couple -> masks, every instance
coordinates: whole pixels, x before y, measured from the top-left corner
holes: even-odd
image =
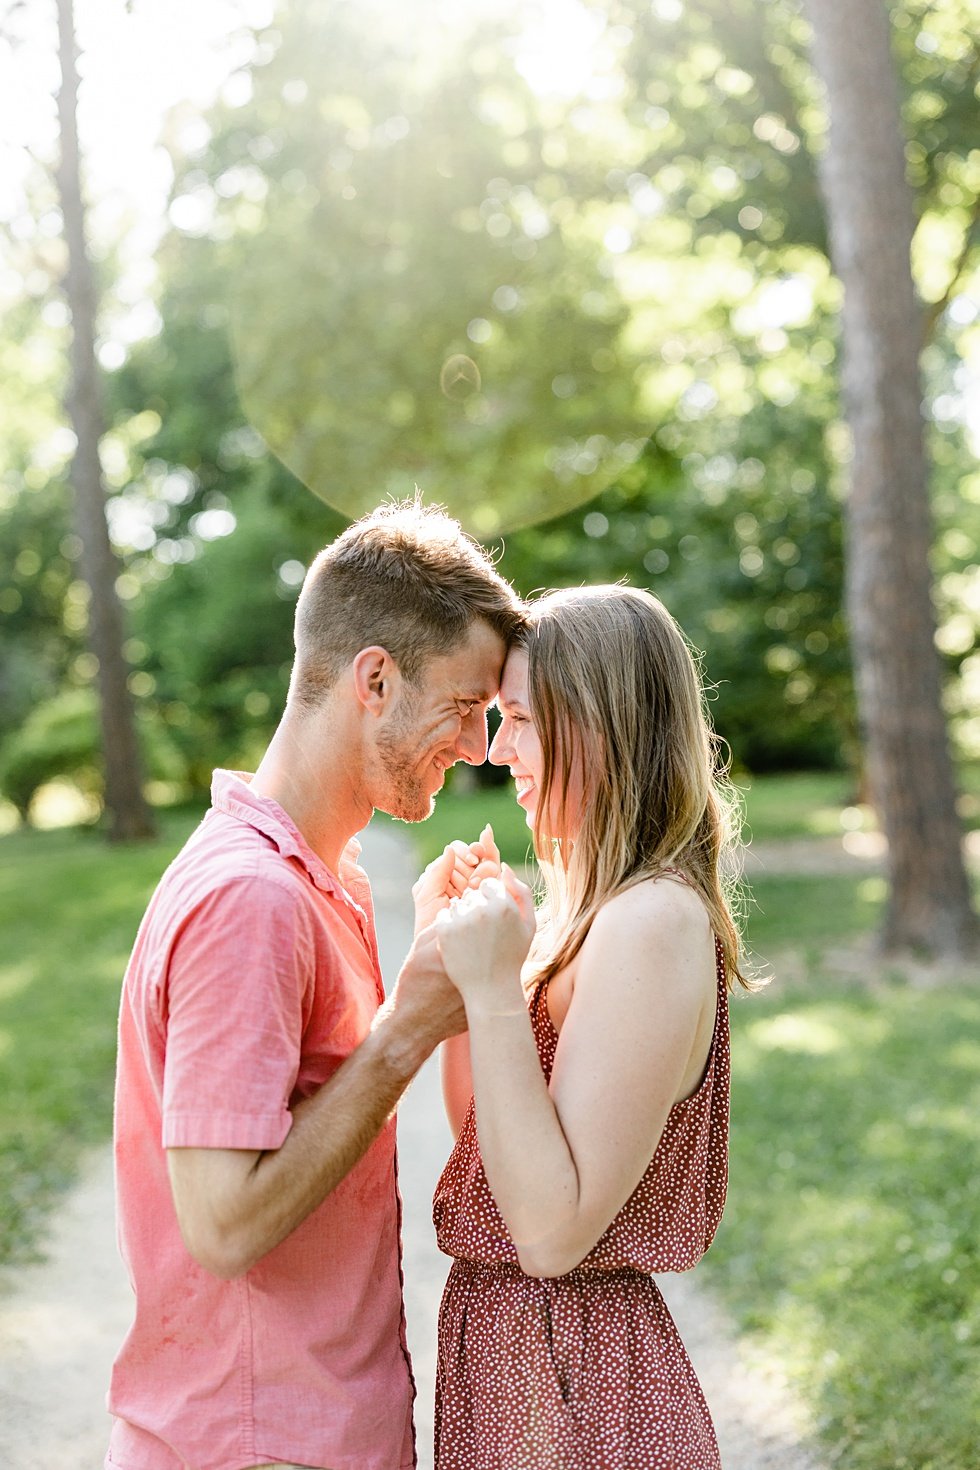
[[[140,927],[124,985],[120,1017],[115,1140],[119,1238],[136,1295],[136,1318],[114,1366],[108,1406],[115,1417],[106,1466],[126,1470],[233,1470],[282,1464],[328,1470],[405,1470],[414,1465],[413,1380],[405,1339],[393,1112],[412,1077],[441,1041],[447,1109],[457,1140],[434,1199],[439,1246],[454,1259],[439,1318],[436,1467],[448,1470],[717,1470],[719,1457],[704,1397],[650,1272],[692,1267],[710,1243],[723,1208],[727,1169],[728,1075],[727,987],[738,977],[738,938],[718,877],[725,822],[698,676],[679,628],[650,595],[616,586],[552,594],[525,608],[482,551],[446,515],[417,505],[385,506],[351,527],[312,564],[296,608],[295,659],[285,715],[253,778],[216,771],[211,809],[162,879]],[[415,884],[416,934],[391,996],[383,996],[369,887],[354,837],[378,808],[410,822],[424,820],[451,764],[487,757],[486,708],[497,697],[503,718],[490,757],[510,767],[548,879],[548,903],[537,923],[529,890],[501,863],[490,833],[448,847]]]

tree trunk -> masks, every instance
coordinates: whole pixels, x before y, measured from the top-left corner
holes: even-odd
[[[126,840],[153,835],[151,814],[142,794],[141,765],[132,701],[127,683],[128,668],[122,652],[123,620],[115,585],[120,569],[109,539],[99,445],[104,428],[99,371],[95,353],[96,290],[86,244],[77,126],[78,71],[72,0],[57,0],[61,81],[58,97],[60,136],[59,188],[68,254],[65,292],[71,316],[70,381],[67,406],[77,442],[71,470],[76,523],[82,546],[82,574],[90,590],[89,643],[97,660],[102,746],[105,775],[105,797],[111,840]]]
[[[843,285],[844,401],[854,443],[847,511],[847,608],[870,787],[888,845],[889,897],[882,938],[886,951],[912,949],[938,955],[963,955],[975,949],[979,930],[971,905],[942,699],[929,566],[931,532],[919,370],[924,315],[914,290],[910,262],[915,207],[905,173],[904,140],[885,0],[803,0],[813,29],[813,60],[827,92],[831,134],[820,168],[834,267]]]

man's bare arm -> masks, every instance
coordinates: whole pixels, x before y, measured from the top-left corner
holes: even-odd
[[[434,939],[428,930],[418,935],[392,995],[379,1012],[369,1035],[315,1095],[300,1102],[293,1110],[293,1126],[280,1148],[272,1151],[190,1148],[168,1148],[168,1167],[178,1222],[189,1253],[207,1270],[227,1280],[241,1275],[284,1239],[329,1195],[369,1148],[416,1072],[441,1040],[464,1029],[465,1018],[458,992],[445,978]]]

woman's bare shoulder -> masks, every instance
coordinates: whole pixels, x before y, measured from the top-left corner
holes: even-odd
[[[710,932],[710,922],[703,900],[692,885],[676,875],[668,873],[640,881],[610,898],[601,906],[590,928],[586,943],[604,945],[628,934],[632,942],[648,942],[653,939],[662,941],[670,935],[682,940],[702,936]]]
[[[597,913],[576,959],[572,995],[587,1014],[592,1006],[601,1016],[613,1001],[619,1016],[630,1016],[635,1026],[662,1025],[667,1010],[677,1018],[689,1017],[692,1026],[708,1004],[714,989],[715,963],[714,938],[705,904],[692,886],[675,879],[660,877],[640,882],[610,898]]]

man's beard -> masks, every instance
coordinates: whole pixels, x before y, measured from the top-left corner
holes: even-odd
[[[412,770],[412,761],[419,756],[417,733],[408,719],[403,718],[378,736],[377,751],[386,779],[386,790],[383,810],[392,816],[407,822],[421,822],[432,813],[434,803],[432,794],[425,788],[421,779]]]

